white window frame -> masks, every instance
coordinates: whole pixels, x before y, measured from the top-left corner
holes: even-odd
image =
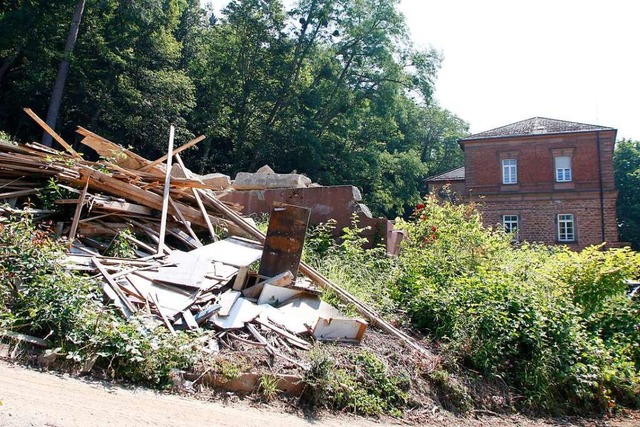
[[[558,156],[554,158],[555,174],[555,178],[556,182],[572,182],[572,160],[571,156]],[[559,163],[565,163],[560,165]]]
[[[517,234],[519,230],[519,216],[517,215],[502,215],[502,225],[506,233],[515,233]]]
[[[573,214],[557,214],[557,236],[559,242],[575,242],[575,223]]]
[[[501,161],[502,169],[502,183],[506,185],[517,184],[517,159],[504,159]]]

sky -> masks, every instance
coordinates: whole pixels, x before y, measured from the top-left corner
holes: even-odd
[[[400,0],[399,9],[404,15],[416,47],[438,49],[444,58],[436,83],[435,97],[439,104],[469,123],[471,132],[476,133],[537,116],[618,128],[618,139],[640,139],[640,1],[630,0]],[[201,0],[220,8],[228,0]],[[294,0],[284,0],[286,5]]]
[[[401,0],[399,8],[404,14],[416,47],[434,47],[445,56],[436,83],[435,97],[439,104],[469,123],[471,132],[475,133],[538,116],[618,128],[618,139],[640,139],[640,32],[638,26],[640,15],[640,3],[633,0],[554,0],[525,1],[521,0]]]

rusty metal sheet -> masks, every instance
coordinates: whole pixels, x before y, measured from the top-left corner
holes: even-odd
[[[310,216],[311,210],[303,207],[283,204],[274,205],[270,219],[260,264],[259,275],[270,277],[289,271],[296,277],[300,261],[306,232]]]

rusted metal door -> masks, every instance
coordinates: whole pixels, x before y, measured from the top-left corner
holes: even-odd
[[[263,276],[272,277],[289,270],[296,277],[300,261],[306,232],[310,216],[310,209],[286,204],[274,205],[270,219],[260,265],[259,275]]]

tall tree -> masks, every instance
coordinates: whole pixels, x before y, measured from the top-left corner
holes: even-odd
[[[59,110],[66,81],[70,66],[71,56],[73,50],[77,39],[81,20],[84,10],[85,4],[85,0],[79,0],[76,5],[71,23],[65,44],[64,55],[59,66],[57,75],[52,93],[47,115],[46,122],[51,128],[55,129],[57,119]],[[42,138],[42,143],[47,146],[52,146],[52,136],[45,132]]]
[[[629,242],[635,250],[640,250],[640,192],[637,190],[640,189],[640,141],[621,140],[616,143],[616,148],[614,152],[614,171],[616,186],[618,190],[617,213],[618,211],[619,235],[620,241]]]

